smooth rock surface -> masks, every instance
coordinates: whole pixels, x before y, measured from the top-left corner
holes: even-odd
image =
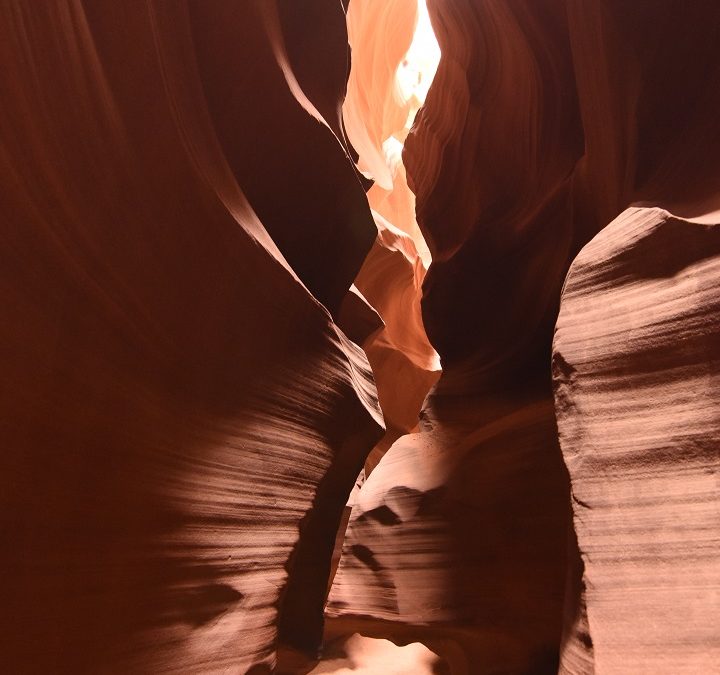
[[[359,0],[350,4],[347,16],[349,42],[352,50],[352,64],[343,114],[348,136],[358,154],[358,170],[374,182],[367,195],[377,227],[378,236],[355,279],[355,286],[383,320],[383,328],[360,342],[371,363],[388,431],[374,449],[365,467],[368,474],[394,441],[402,435],[417,430],[419,413],[427,393],[439,377],[440,365],[438,355],[428,341],[423,324],[420,306],[423,283],[429,262],[429,252],[414,216],[415,198],[408,186],[401,158],[402,145],[421,101],[421,89],[429,85],[425,53],[418,53],[417,36],[422,19],[428,24],[427,11],[415,0],[391,0],[387,2]],[[364,311],[350,295],[344,301],[344,323],[354,326],[361,322]],[[357,319],[350,320],[348,311],[353,305],[358,313]]]
[[[559,638],[563,598],[566,528],[558,527],[554,538],[548,525],[568,510],[563,491],[564,471],[559,453],[550,454],[556,434],[551,402],[533,403],[490,418],[493,402],[470,400],[462,410],[459,405],[452,425],[438,425],[401,438],[393,445],[361,487],[351,515],[343,555],[334,582],[327,611],[329,617],[365,616],[371,625],[383,622],[381,635],[394,635],[401,623],[417,627],[404,635],[429,645],[428,638],[444,636],[454,643],[461,643],[471,672],[492,672],[505,668],[506,672],[547,671],[553,667],[553,646]],[[444,644],[435,652],[447,658]]]
[[[382,674],[387,675],[438,675],[448,672],[447,667],[431,650],[419,643],[400,646],[387,640],[367,637],[356,633],[347,638],[330,645],[321,663],[310,671],[310,675],[378,675]]]
[[[0,353],[2,357],[0,491],[0,599],[0,648],[3,670],[14,673],[269,672],[274,663],[279,622],[287,638],[316,650],[334,538],[346,500],[371,447],[383,432],[367,358],[339,329],[289,264],[249,206],[238,180],[235,147],[215,124],[204,91],[238,86],[232,75],[247,68],[242,32],[253,26],[258,55],[267,54],[273,37],[252,16],[256,5],[234,3],[235,23],[214,28],[236,35],[235,49],[225,53],[225,69],[208,80],[193,33],[214,27],[219,3],[11,2],[0,5],[0,165],[3,223],[0,251]],[[294,121],[306,119],[328,139],[305,158],[303,169],[324,192],[306,193],[297,208],[307,214],[335,188],[362,207],[358,213],[339,201],[335,207],[356,224],[370,214],[345,151],[326,127],[302,109],[273,57],[261,66],[278,70],[250,107],[284,118],[294,139],[300,132]],[[366,251],[342,233],[348,257],[336,257],[332,283],[320,284],[331,295],[351,280]],[[273,179],[272,196],[290,214],[294,192],[279,174]],[[279,165],[282,145],[266,147]],[[235,134],[242,134],[242,119],[235,117]],[[344,173],[327,169],[344,162]]]
[[[366,338],[362,345],[372,368],[387,429],[386,434],[371,454],[366,465],[366,473],[370,472],[393,442],[403,435],[417,430],[420,411],[426,396],[441,374],[439,357],[427,339],[422,320],[420,302],[426,269],[418,253],[413,239],[378,214],[374,214],[379,234],[354,283],[383,319],[383,327]]]
[[[551,336],[564,274],[570,263],[573,235],[568,177],[583,149],[564,8],[561,4],[465,2],[428,3],[442,55],[437,74],[407,142],[404,158],[416,196],[418,221],[434,257],[423,286],[422,317],[430,341],[439,353],[444,371],[422,410],[419,433],[403,436],[388,451],[360,490],[327,610],[333,621],[365,616],[365,622],[391,632],[403,624],[415,627],[404,638],[426,641],[442,634],[447,644],[459,645],[471,672],[554,672],[562,624],[570,510],[566,475],[557,442],[549,372]]]
[[[300,16],[289,1],[248,0],[241,2],[210,2],[189,0],[192,34],[198,68],[212,121],[228,162],[249,201],[288,262],[315,297],[333,312],[339,307],[374,240],[376,234],[365,193],[342,136],[337,135],[339,109],[343,99],[348,66],[347,41],[342,5],[324,0],[313,0]],[[323,25],[305,28],[296,25],[300,20],[317,24],[317,16],[323,17]],[[283,25],[293,27],[283,32]],[[317,32],[322,29],[322,42]]]
[[[571,523],[572,501],[556,435],[550,369],[553,333],[567,270],[584,245],[632,202],[672,205],[673,212],[688,218],[718,208],[720,130],[715,113],[720,103],[719,4],[699,1],[685,11],[681,2],[611,0],[589,3],[566,0],[430,0],[427,5],[443,55],[433,85],[408,137],[403,155],[409,182],[417,198],[417,219],[433,258],[423,285],[422,318],[429,340],[441,357],[443,372],[421,411],[420,433],[404,436],[387,452],[361,490],[328,608],[335,621],[357,622],[429,644],[433,635],[450,635],[465,652],[472,672],[556,672],[561,650],[564,669],[579,673],[592,672],[592,616],[584,607],[583,569]],[[453,466],[471,490],[465,495],[442,467]],[[648,641],[644,647],[651,663],[659,658]],[[499,496],[489,475],[504,483]],[[525,589],[516,604],[514,589]],[[660,464],[649,473],[662,475]]]

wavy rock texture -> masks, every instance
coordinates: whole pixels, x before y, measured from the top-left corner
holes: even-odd
[[[299,3],[294,0],[276,0],[277,11],[286,55],[294,77],[301,89],[339,139],[344,139],[342,112],[349,72],[349,48],[346,15],[340,4],[334,0],[309,0]],[[301,139],[294,139],[294,144]]]
[[[338,134],[338,118],[347,76],[347,37],[341,4],[324,0],[303,3],[304,14],[299,16],[296,2],[207,2],[191,0],[189,4],[198,66],[213,123],[229,163],[250,202],[280,250],[311,292],[333,312],[338,308],[375,238],[370,211],[353,166]],[[320,111],[330,116],[327,123]],[[305,91],[300,85],[313,84]],[[292,26],[283,34],[282,26]]]
[[[427,270],[416,250],[413,239],[375,213],[378,230],[378,237],[355,281],[356,285],[383,319],[384,326],[363,341],[362,345],[372,367],[387,429],[385,436],[373,451],[366,465],[366,472],[370,472],[390,445],[401,436],[417,430],[419,413],[427,394],[440,375],[440,366],[437,354],[427,340],[423,326],[420,308],[421,287]]]
[[[356,286],[353,284],[346,295],[337,314],[336,320],[339,326],[349,338],[357,344],[363,344],[371,335],[386,325],[376,310],[369,303]]]
[[[342,145],[325,124],[309,115],[302,91],[292,89],[292,72],[283,56],[280,23],[268,13],[275,3],[68,2],[8,2],[0,6],[0,97],[3,244],[0,248],[1,350],[3,357],[0,516],[2,523],[2,663],[7,672],[270,672],[280,623],[287,639],[316,649],[333,540],[344,505],[367,454],[383,431],[366,357],[340,332],[301,280],[326,300],[344,295],[376,233],[359,182]],[[319,254],[299,265],[290,233],[307,221],[306,235],[333,263],[318,276]],[[243,197],[244,182],[289,264]],[[316,190],[294,184],[299,169]],[[336,237],[324,238],[331,221]],[[239,138],[250,130],[263,138]],[[267,207],[268,194],[281,206]]]
[[[574,257],[602,227],[635,200],[671,204],[683,217],[699,214],[717,199],[719,129],[711,112],[720,102],[717,30],[720,6],[702,1],[685,13],[677,2],[621,2],[436,0],[427,3],[443,56],[432,87],[405,146],[404,159],[417,202],[417,218],[434,260],[423,285],[422,316],[429,339],[442,358],[443,373],[422,411],[421,433],[402,437],[390,449],[360,491],[327,611],[338,621],[408,641],[444,641],[437,654],[454,642],[470,672],[556,672],[562,643],[564,669],[573,672],[593,672],[593,655],[583,602],[582,565],[572,529],[569,486],[556,434],[550,368],[552,338],[564,279]],[[640,641],[634,664],[640,668],[639,654],[653,651],[652,643]],[[623,618],[611,630],[622,633]],[[661,479],[662,466],[651,469]]]
[[[404,130],[412,105],[412,101],[402,101],[397,92],[396,71],[411,45],[417,18],[417,0],[388,0],[381,2],[370,0],[356,0],[350,3],[347,15],[348,37],[352,53],[352,66],[348,82],[347,93],[342,112],[349,139],[359,156],[358,168],[388,191],[392,189],[393,177],[382,146],[390,137]]]
[[[368,201],[373,209],[396,227],[412,237],[418,252],[427,267],[430,261],[428,249],[415,217],[415,196],[408,187],[405,169],[401,159],[402,147],[412,122],[434,74],[435,59],[440,57],[425,44],[419,44],[418,37],[428,32],[421,30],[428,21],[426,8],[415,0],[391,0],[380,3],[373,0],[356,0],[350,7],[347,17],[349,42],[352,48],[352,63],[343,113],[348,136],[358,154],[358,169],[375,182],[368,190]]]
[[[397,440],[361,488],[351,516],[343,556],[330,594],[329,616],[365,615],[374,618],[377,632],[403,640],[420,640],[445,657],[448,649],[460,651],[468,672],[523,672],[529,668],[552,668],[552,646],[559,637],[563,578],[562,555],[565,550],[565,530],[558,528],[554,536],[546,521],[566,507],[561,459],[546,452],[556,438],[552,404],[544,401],[483,420],[472,405],[448,424]],[[377,622],[399,622],[419,626],[414,632]],[[431,644],[441,636],[448,642],[439,652]],[[476,406],[492,412],[491,400]],[[548,623],[548,604],[554,608],[552,623]],[[360,623],[365,630],[373,629],[372,621]]]
[[[397,438],[416,429],[421,407],[426,395],[439,376],[440,366],[437,354],[427,339],[420,311],[421,288],[429,261],[427,248],[414,216],[414,195],[409,191],[400,154],[411,120],[421,104],[413,88],[401,89],[401,77],[418,66],[409,60],[419,13],[418,0],[394,0],[382,3],[371,0],[358,0],[350,5],[347,16],[348,36],[352,51],[352,64],[343,114],[348,136],[358,154],[358,169],[375,181],[367,195],[378,229],[378,237],[355,280],[355,286],[383,320],[383,328],[359,342],[368,355],[378,387],[378,391],[387,426],[387,433],[374,450],[365,470],[370,472],[384,453]],[[348,309],[357,304],[351,294],[344,301],[345,323],[356,325],[358,320],[349,321]],[[412,84],[416,89],[423,77],[419,72]]]
[[[583,560],[589,629],[595,673],[710,673],[720,661],[718,531],[720,504],[718,485],[720,413],[718,358],[720,354],[720,226],[690,222],[661,209],[633,208],[624,212],[585,247],[573,263],[566,282],[555,335],[553,362],[557,416],[562,450],[571,477],[575,526]],[[577,672],[576,645],[569,645],[563,671]]]
[[[548,360],[557,299],[570,258],[571,228],[567,177],[582,150],[569,40],[554,40],[567,32],[562,5],[549,10],[536,4],[509,7],[502,3],[436,3],[428,5],[443,55],[435,80],[406,147],[405,160],[418,201],[418,216],[434,258],[424,286],[423,316],[430,339],[442,356],[443,374],[426,407],[420,434],[406,436],[395,443],[360,490],[358,506],[354,508],[328,611],[331,616],[368,615],[392,633],[401,622],[418,626],[406,639],[442,639],[462,655],[469,672],[552,670],[560,638],[569,511],[566,479],[557,443],[548,368],[540,363],[544,340]],[[528,120],[536,109],[544,109],[548,116],[534,121],[532,138],[527,139]],[[482,61],[481,44],[500,51]]]
[[[443,57],[434,84],[407,140],[403,168],[398,153],[419,100],[395,89],[421,13],[413,0],[285,0],[7,1],[0,6],[0,164],[3,242],[0,247],[1,477],[0,653],[7,672],[272,672],[285,646],[316,656],[320,643],[325,599],[346,520],[351,520],[327,608],[328,660],[316,670],[482,673],[709,672],[717,662],[717,343],[718,229],[695,218],[719,208],[720,4],[712,0],[428,0]],[[567,270],[582,249],[568,279],[556,339],[554,402],[550,366],[553,334]],[[616,215],[635,201],[649,207],[628,212],[583,248]],[[437,348],[444,372],[423,405],[437,374]],[[355,67],[348,81],[348,38]]]

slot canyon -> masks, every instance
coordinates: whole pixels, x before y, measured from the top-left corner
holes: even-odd
[[[0,0],[0,372],[0,673],[16,674],[539,675],[712,675],[720,665],[720,1],[703,0]]]

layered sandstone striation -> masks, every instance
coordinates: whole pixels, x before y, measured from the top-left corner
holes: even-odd
[[[474,672],[552,670],[560,639],[570,512],[566,478],[557,441],[547,362],[560,287],[571,259],[570,174],[583,148],[574,90],[573,67],[563,5],[435,2],[428,6],[442,54],[437,74],[405,147],[405,162],[417,199],[418,220],[428,242],[433,261],[424,283],[422,310],[428,336],[442,358],[443,373],[423,411],[420,433],[403,437],[395,443],[360,490],[328,609],[331,616],[365,615],[402,639],[411,639],[399,624],[415,625],[414,639],[444,639],[444,649],[462,654],[455,661]]]
[[[0,5],[0,171],[3,226],[0,265],[2,387],[0,391],[1,661],[8,672],[445,673],[706,673],[718,663],[718,411],[720,140],[720,4],[710,0],[427,0],[287,0],[8,1]],[[440,53],[417,46],[431,19],[443,56],[428,90]]]
[[[717,595],[720,578],[717,541],[720,510],[718,487],[720,416],[718,358],[720,350],[720,226],[682,219],[661,208],[632,208],[625,211],[588,244],[573,262],[564,290],[554,341],[553,372],[560,441],[572,484],[574,522],[584,566],[583,584],[587,605],[587,637],[579,644],[567,644],[563,671],[578,672],[577,650],[592,642],[592,664],[595,673],[712,673],[720,660],[720,606]]]
[[[382,421],[367,358],[334,324],[325,306],[342,299],[377,233],[360,182],[331,118],[325,121],[328,89],[304,92],[297,82],[319,82],[326,70],[313,74],[317,60],[294,69],[304,52],[282,35],[282,6],[272,2],[226,3],[174,2],[124,3],[67,1],[50,3],[10,2],[0,7],[3,242],[0,252],[2,387],[1,530],[2,663],[7,672],[271,672],[280,625],[286,640],[317,650],[332,546],[345,501],[369,451],[382,434]],[[341,101],[347,62],[342,7],[335,5],[329,23],[341,32],[321,61],[332,64],[335,102]]]
[[[427,4],[443,56],[437,74],[406,143],[404,157],[410,184],[417,197],[417,218],[433,258],[423,286],[422,317],[430,341],[442,358],[443,373],[422,410],[420,432],[397,440],[359,491],[327,612],[337,620],[406,641],[443,642],[437,654],[454,642],[471,672],[556,672],[561,658],[565,671],[641,672],[641,655],[650,653],[653,672],[672,672],[686,655],[701,670],[712,656],[711,624],[694,634],[691,623],[675,640],[685,645],[663,662],[672,649],[657,646],[672,633],[673,619],[641,640],[612,643],[613,636],[631,635],[632,611],[620,616],[620,587],[643,595],[639,562],[636,568],[609,544],[610,511],[598,511],[596,521],[572,498],[557,436],[550,367],[553,333],[567,270],[582,247],[630,203],[662,204],[686,219],[717,207],[719,129],[711,113],[719,104],[720,60],[717,50],[720,7],[701,1],[685,12],[678,3],[541,1],[435,0]],[[711,623],[712,545],[707,523],[714,506],[704,479],[703,494],[687,502],[701,531],[686,570],[700,575],[690,587],[683,612],[694,606]],[[656,528],[658,543],[666,536],[663,511],[619,483],[616,489],[584,464],[574,470],[585,485],[602,486],[601,503],[628,505],[626,529]],[[659,557],[650,590],[637,607],[669,608],[675,582],[671,574],[661,578],[662,560],[682,569],[680,550]],[[667,238],[652,252],[671,268],[682,267],[689,241]],[[684,460],[666,458],[643,466],[660,487],[664,475],[685,474]],[[608,556],[593,573],[605,589],[594,597],[589,586],[587,546]],[[654,384],[660,397],[672,377],[648,355],[647,363],[622,367],[655,370]],[[602,607],[604,654],[593,652],[593,600]],[[611,582],[610,565],[615,561],[636,576]],[[710,420],[696,419],[698,432],[706,440],[717,434]],[[635,301],[653,304],[655,289],[649,285]],[[603,287],[583,289],[600,307]],[[578,531],[580,555],[572,526],[571,514],[584,520]],[[688,277],[699,285],[702,272],[696,269]],[[711,354],[696,357],[710,369]],[[582,410],[573,410],[579,424],[584,424]]]

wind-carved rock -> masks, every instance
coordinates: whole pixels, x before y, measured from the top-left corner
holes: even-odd
[[[422,315],[428,337],[442,358],[443,373],[421,412],[420,434],[402,436],[388,451],[358,493],[328,610],[337,622],[404,641],[420,640],[467,672],[557,672],[559,662],[564,672],[642,672],[644,657],[656,672],[677,672],[683,658],[703,671],[718,647],[710,634],[713,549],[705,529],[714,504],[708,493],[710,460],[704,444],[718,434],[707,402],[708,418],[694,417],[695,433],[703,440],[694,452],[693,477],[703,494],[688,498],[689,518],[698,526],[697,547],[687,539],[646,566],[653,577],[647,598],[628,597],[646,616],[676,596],[686,617],[697,606],[710,623],[678,630],[675,652],[670,634],[675,618],[640,637],[641,626],[620,610],[622,583],[641,583],[620,552],[613,552],[606,531],[611,512],[591,509],[583,494],[595,487],[600,505],[626,504],[627,532],[641,530],[646,517],[661,541],[670,537],[664,511],[632,497],[632,478],[621,479],[618,466],[607,465],[618,477],[617,494],[592,468],[610,458],[575,462],[573,449],[565,456],[571,479],[582,487],[571,496],[556,432],[550,368],[553,332],[567,270],[580,249],[632,202],[663,206],[684,220],[718,208],[720,129],[710,112],[720,105],[720,64],[716,35],[720,9],[716,3],[697,3],[685,14],[676,3],[539,1],[437,0],[427,3],[443,56],[428,97],[405,144],[404,160],[417,203],[417,218],[433,258],[423,286]],[[682,269],[696,243],[685,231],[652,250],[660,269]],[[677,330],[697,331],[690,286],[713,274],[695,269],[677,299]],[[583,446],[572,433],[585,414],[574,393],[560,419],[571,448]],[[561,348],[554,364],[559,381],[583,383],[576,361]],[[649,500],[669,482],[665,457],[647,465]],[[561,335],[579,348],[594,338],[577,323]],[[697,576],[684,597],[674,579],[684,565]],[[648,280],[646,290],[647,322],[669,307],[652,310],[658,290]],[[581,292],[601,310],[604,287],[587,284]],[[655,374],[660,401],[674,385],[670,372]],[[622,404],[593,397],[584,400],[608,411],[622,417]],[[645,262],[632,253],[627,274],[641,274]],[[584,365],[589,378],[603,373],[604,362]],[[635,547],[641,535],[619,534],[620,539]],[[605,547],[606,558],[594,566],[592,553]],[[660,579],[663,560],[678,568]],[[619,293],[630,280],[609,278]],[[604,345],[605,326],[598,326],[597,349]],[[614,579],[609,569],[612,560],[625,577]],[[713,337],[715,322],[706,316],[703,324]],[[658,341],[672,328],[658,323]],[[642,387],[628,371],[628,386]],[[570,515],[575,516],[581,559]],[[689,466],[678,458],[677,471]]]
[[[246,3],[206,3],[199,0],[190,2],[193,35],[199,72],[213,124],[230,166],[252,206],[290,265],[309,289],[329,310],[336,312],[374,240],[375,232],[365,194],[338,126],[339,109],[343,99],[348,66],[347,36],[341,4],[320,0],[305,3],[304,15],[297,14],[297,3],[254,0]],[[302,20],[310,22],[320,16],[325,19],[319,26],[303,28]]]
[[[0,505],[2,529],[0,655],[7,672],[272,672],[281,642],[317,655],[336,538],[351,518],[328,604],[330,655],[342,667],[450,668],[453,673],[711,672],[718,659],[717,625],[718,243],[720,108],[719,3],[672,0],[431,0],[428,7],[444,55],[433,86],[406,143],[403,168],[397,153],[419,99],[388,97],[420,16],[413,0],[353,1],[346,35],[342,3],[329,0],[9,2],[0,6],[0,175],[2,179]],[[348,82],[348,35],[359,70]],[[354,489],[362,468],[373,469],[361,489]]]
[[[333,542],[344,504],[368,453],[383,431],[367,357],[341,333],[309,288],[330,305],[345,294],[376,234],[360,183],[341,142],[321,119],[314,118],[284,59],[278,22],[266,15],[275,3],[68,2],[13,3],[0,9],[3,241],[0,250],[2,389],[0,500],[2,523],[0,653],[7,672],[271,672],[281,623],[285,639],[317,650]],[[244,188],[267,219],[267,230],[249,207]],[[297,229],[305,226],[303,247],[295,247]],[[309,241],[314,255],[302,253]]]
[[[361,342],[372,368],[387,429],[385,436],[372,452],[366,464],[366,473],[370,472],[393,442],[403,435],[417,430],[419,414],[426,396],[441,374],[438,355],[427,340],[421,316],[420,301],[426,269],[416,249],[413,239],[377,214],[378,237],[354,283],[382,318],[384,325]]]
[[[557,442],[548,363],[559,292],[571,257],[572,227],[568,178],[582,150],[569,40],[554,40],[564,29],[564,9],[476,2],[428,4],[443,55],[436,77],[406,145],[404,158],[417,199],[417,216],[434,258],[424,283],[422,314],[429,338],[442,357],[443,373],[423,409],[419,433],[398,439],[358,492],[327,612],[341,622],[365,615],[363,626],[404,640],[445,641],[441,651],[456,667],[472,672],[552,670],[560,640],[567,542],[570,519],[566,476]],[[501,52],[481,60],[487,44]],[[530,138],[525,135],[529,124],[539,132]],[[536,109],[548,116],[533,118]]]
[[[658,208],[631,208],[624,212],[582,249],[568,274],[555,335],[553,361],[556,406],[561,445],[572,484],[574,521],[583,562],[589,640],[567,646],[563,672],[581,672],[572,653],[592,645],[592,666],[595,673],[712,673],[720,654],[720,610],[715,591],[720,580],[717,539],[720,499],[718,490],[720,411],[718,360],[720,355],[720,226],[689,221]]]
[[[366,465],[366,473],[370,472],[393,442],[402,435],[417,430],[419,413],[427,393],[439,377],[440,365],[437,354],[427,339],[420,310],[421,290],[429,262],[429,253],[414,216],[415,197],[408,187],[400,153],[412,119],[420,104],[417,89],[430,74],[416,71],[421,65],[412,58],[418,23],[423,19],[416,0],[395,0],[379,3],[372,0],[358,0],[350,5],[347,16],[349,41],[352,51],[352,64],[343,114],[347,135],[358,155],[358,169],[375,183],[368,190],[368,202],[373,210],[378,235],[355,280],[355,285],[363,297],[382,319],[383,325],[359,342],[367,354],[373,370],[387,427],[387,434],[376,447]],[[349,320],[348,311],[352,305],[363,314],[351,293],[344,303],[344,318],[350,326],[359,322]],[[411,71],[414,76],[411,86],[403,88],[401,79]]]

